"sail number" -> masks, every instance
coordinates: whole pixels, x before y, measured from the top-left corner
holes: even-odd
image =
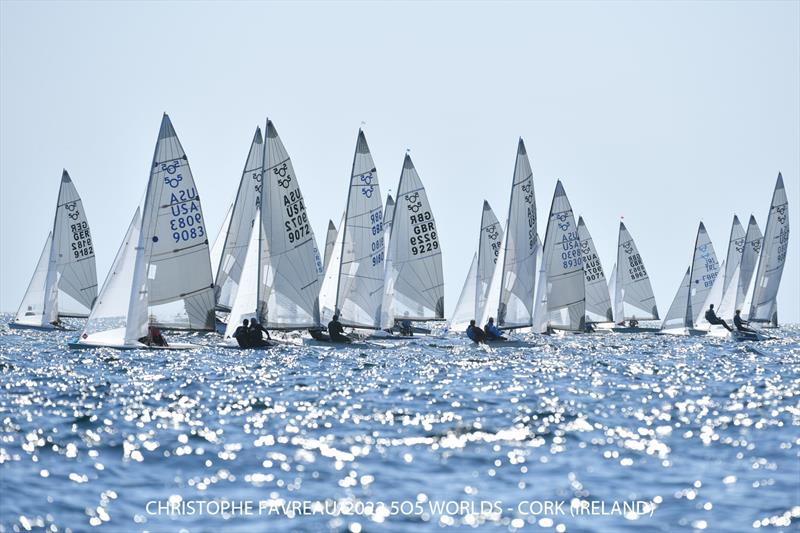
[[[175,243],[189,241],[194,239],[207,237],[203,226],[203,220],[198,197],[195,188],[192,187],[188,189],[181,190],[171,194],[170,211],[171,216],[169,224],[173,239]]]
[[[294,243],[310,235],[311,230],[303,200],[300,190],[297,188],[283,194],[283,201],[285,212],[287,217],[284,223],[284,228],[288,239],[290,243]]]
[[[384,261],[384,239],[383,216],[381,208],[370,213],[370,219],[372,236],[377,238],[371,242],[372,259],[372,266],[376,266],[380,264]]]
[[[73,240],[71,244],[71,249],[73,254],[76,259],[93,255],[93,247],[89,228],[86,221],[82,221],[78,223],[69,225],[72,234]]]
[[[581,242],[576,231],[572,231],[568,232],[565,232],[562,237],[562,251],[561,255],[562,261],[562,268],[567,269],[582,267],[583,263]]]
[[[413,256],[436,252],[439,248],[438,237],[432,215],[428,210],[414,214],[410,214],[409,218],[412,225],[414,235],[409,236],[409,243],[411,247],[411,252]]]
[[[632,255],[628,256],[629,264],[629,275],[631,280],[635,280],[642,279],[647,277],[647,273],[644,267],[640,254],[637,253]]]
[[[584,257],[584,263],[585,279],[587,283],[590,283],[604,278],[604,273],[600,262],[596,254],[591,254],[591,257]]]

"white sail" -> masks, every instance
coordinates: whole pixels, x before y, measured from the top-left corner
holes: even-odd
[[[723,275],[722,294],[726,292],[734,272],[738,268],[741,261],[744,244],[746,235],[745,231],[736,215],[734,215],[730,233],[728,248],[725,261],[725,267],[722,271]]]
[[[261,196],[263,175],[264,144],[260,127],[257,127],[254,134],[240,180],[225,238],[215,277],[216,308],[225,311],[230,310],[238,289],[250,235],[256,219],[255,214],[262,200]]]
[[[57,291],[55,280],[56,271],[52,251],[53,240],[51,231],[47,238],[33,275],[30,281],[14,320],[14,324],[43,328],[48,328],[52,327],[51,323],[57,319],[57,309],[56,305]]]
[[[781,173],[779,173],[773,195],[764,235],[763,243],[753,291],[752,301],[747,320],[759,322],[773,322],[773,316],[777,311],[776,299],[784,267],[789,239],[789,221],[788,202]]]
[[[141,224],[140,209],[137,208],[127,230],[82,333],[79,342],[89,344],[108,344],[120,346],[125,345],[129,311],[137,256],[137,245],[139,238]],[[144,323],[141,323],[142,313],[135,309],[134,319],[141,322],[132,324],[131,331],[146,330],[147,323],[146,304],[144,304]]]
[[[624,223],[620,222],[618,242],[618,247],[614,301],[614,319],[617,324],[629,319],[645,320],[658,320],[659,316],[651,284],[641,256],[635,243]]]
[[[53,252],[58,274],[58,316],[68,316],[87,317],[97,296],[97,278],[94,249],[89,226],[81,199],[68,173],[65,169],[62,174],[53,229]]]
[[[579,237],[581,241],[582,256],[585,281],[586,305],[586,314],[587,322],[613,322],[613,316],[608,287],[602,266],[591,236],[582,217],[579,217],[578,224]]]
[[[460,331],[465,330],[471,320],[475,319],[475,303],[477,279],[477,267],[478,255],[475,253],[471,262],[470,267],[452,316],[449,323],[449,330]]]
[[[543,249],[543,273],[546,277],[546,283],[539,287],[547,293],[536,298],[542,301],[546,300],[545,308],[534,325],[534,332],[545,332],[548,328],[583,331],[585,327],[585,292],[581,242],[572,209],[560,179],[556,186],[551,206]]]
[[[475,306],[473,318],[481,320],[488,300],[491,281],[502,250],[503,230],[496,216],[488,202],[484,200],[483,204],[478,248],[475,290]]]
[[[729,322],[733,319],[736,308],[735,306],[736,296],[739,284],[741,269],[741,264],[737,264],[729,279],[724,280],[728,283],[726,288],[722,291],[722,296],[719,300],[716,310],[717,316],[724,319]],[[718,278],[714,288],[719,282],[719,276]],[[725,271],[727,272],[727,265]]]
[[[262,324],[272,329],[298,329],[320,326],[318,301],[322,264],[300,186],[290,158],[272,122],[267,120],[264,171],[265,178],[262,191],[261,236],[259,271],[258,313]]]
[[[689,300],[689,284],[691,267],[687,267],[687,269],[670,307],[661,325],[661,329],[665,331],[684,332],[685,328],[687,303]]]
[[[233,211],[233,204],[231,204],[228,209],[224,218],[223,224],[217,233],[210,250],[210,257],[212,269],[212,275],[216,280],[219,265],[221,260],[224,247]]]
[[[614,303],[616,291],[617,266],[615,262],[612,268],[611,274],[608,280],[608,290],[610,297],[612,301],[612,316],[614,313]]]
[[[708,307],[704,307],[707,298],[712,289],[720,269],[713,245],[703,223],[700,221],[693,252],[690,276],[690,295],[687,306],[686,319],[686,327],[691,328],[698,324],[700,317],[704,315]]]
[[[323,272],[327,271],[328,264],[334,247],[337,236],[337,229],[332,220],[329,220],[328,228],[326,235],[326,242],[325,246],[324,255]]]
[[[739,279],[735,297],[735,309],[741,310],[742,318],[746,318],[749,313],[752,297],[753,281],[754,280],[761,249],[763,242],[763,236],[754,216],[751,215],[748,223],[748,227],[745,238],[740,265]],[[745,306],[745,299],[749,300]]]
[[[536,285],[537,233],[536,206],[532,171],[523,140],[519,138],[510,198],[506,230],[501,255],[498,259],[489,294],[481,322],[482,325],[490,317],[496,317],[496,324],[505,329],[530,327],[532,324]]]
[[[391,194],[387,194],[387,197],[383,212],[384,222],[384,235],[385,261],[388,254],[389,244],[389,239],[393,222],[395,202]],[[386,265],[384,265],[384,269],[386,269]]]
[[[332,312],[327,311],[337,309],[336,300],[339,276],[341,269],[341,261],[344,238],[343,230],[347,214],[343,214],[340,223],[329,261],[324,274],[320,288],[319,299],[319,303],[324,322],[332,316]]]
[[[225,338],[230,338],[236,329],[245,318],[250,319],[255,318],[257,314],[258,296],[258,283],[260,235],[260,226],[256,223],[251,229],[246,250],[245,259],[241,267],[241,275],[239,279],[239,285],[229,316],[224,335]],[[255,216],[259,215],[258,208]],[[245,237],[241,233],[239,237]]]
[[[164,114],[155,150],[142,216],[142,227],[139,246],[142,250],[146,268],[146,297],[152,322],[165,327],[195,330],[213,330],[215,323],[214,308],[215,304],[214,287],[211,271],[208,236],[202,213],[201,202],[186,156],[168,116]]]
[[[387,329],[393,327],[395,319],[420,320],[438,320],[444,317],[444,290],[441,249],[433,212],[424,187],[410,157],[406,154],[397,191],[397,197],[391,212],[386,213],[386,219],[391,221],[391,233],[388,241],[384,283],[384,295],[381,310],[381,329]]]
[[[380,325],[380,310],[383,294],[384,254],[384,238],[382,205],[377,172],[363,131],[359,130],[351,174],[345,220],[339,231],[342,235],[341,258],[338,268],[334,304],[330,305],[329,291],[319,293],[323,323],[329,320],[336,311],[340,311],[340,320],[344,326],[378,329]]]

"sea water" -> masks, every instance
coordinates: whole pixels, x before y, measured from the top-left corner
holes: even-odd
[[[786,326],[774,333],[778,339],[755,343],[710,338],[645,335],[591,334],[551,338],[530,335],[528,346],[481,349],[455,336],[350,348],[283,346],[268,351],[219,349],[217,334],[171,336],[203,345],[194,351],[68,350],[67,344],[77,333],[8,330],[4,316],[0,330],[0,531],[357,531],[520,530],[565,531],[708,531],[793,530],[800,520],[800,329]]]

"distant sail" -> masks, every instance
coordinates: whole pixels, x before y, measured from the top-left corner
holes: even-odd
[[[393,209],[385,215],[392,227],[389,239],[384,282],[384,295],[381,313],[381,329],[387,329],[393,327],[395,319],[420,320],[433,320],[444,319],[444,289],[441,247],[432,209],[424,187],[410,157],[406,154],[397,191],[397,198]]]
[[[510,197],[505,239],[501,254],[498,259],[491,285],[490,292],[480,323],[485,324],[489,317],[495,317],[498,325],[505,329],[531,327],[533,318],[536,282],[537,236],[536,206],[532,171],[523,140],[519,138]]]
[[[582,217],[579,217],[578,224],[579,237],[581,241],[582,256],[585,280],[586,304],[586,316],[588,322],[613,322],[613,316],[608,287],[602,266],[591,236]]]
[[[776,299],[786,258],[786,254],[789,241],[789,219],[788,202],[781,173],[779,173],[773,195],[764,235],[764,239],[754,286],[751,306],[749,311],[748,320],[759,322],[777,322],[773,317],[777,312]]]
[[[700,222],[697,233],[691,266],[690,279],[690,296],[687,308],[686,321],[686,327],[691,328],[697,324],[707,309],[704,305],[718,275],[720,268],[713,245],[703,223]]]
[[[215,325],[215,308],[214,285],[211,273],[208,236],[202,213],[201,201],[186,156],[168,116],[164,114],[155,150],[142,216],[142,228],[139,245],[143,250],[146,272],[146,296],[149,307],[149,313],[157,324],[165,327],[195,330],[213,330]]]
[[[488,202],[484,200],[483,204],[477,256],[477,264],[475,288],[475,306],[473,318],[479,321],[483,315],[488,299],[491,281],[497,264],[502,264],[502,258],[499,257],[503,249],[502,245],[503,239],[503,230],[496,216]]]
[[[388,251],[389,241],[393,221],[395,202],[391,194],[387,194],[387,197],[383,212],[384,222],[384,235],[385,257]],[[385,264],[383,268],[387,268]]]
[[[57,295],[55,262],[52,257],[52,231],[48,235],[33,275],[30,281],[14,320],[16,324],[41,328],[50,328],[52,322],[58,318],[56,302]]]
[[[737,216],[734,215],[730,233],[726,258],[723,262],[712,288],[709,292],[702,307],[703,311],[699,315],[697,320],[699,325],[710,328],[710,324],[704,319],[704,312],[711,304],[715,305],[715,313],[722,318],[732,319],[734,315],[735,295],[740,273],[740,264],[746,236]]]
[[[239,183],[237,193],[228,224],[222,253],[218,263],[215,280],[216,307],[223,311],[230,310],[236,295],[247,251],[248,242],[256,219],[256,211],[260,205],[263,175],[264,146],[261,129],[257,127],[253,137]]]
[[[252,227],[248,238],[245,259],[242,265],[242,270],[236,295],[228,319],[224,335],[225,338],[231,338],[235,331],[245,318],[250,319],[257,317],[258,294],[258,274],[260,230],[258,223]],[[258,207],[255,214],[257,218],[261,215]],[[240,238],[244,237],[243,233],[239,233]]]
[[[689,295],[690,275],[691,267],[687,267],[687,269],[670,307],[661,325],[661,330],[684,330],[686,325],[686,317],[687,303],[689,300]]]
[[[342,236],[341,261],[339,265],[329,265],[329,272],[333,268],[338,269],[338,279],[335,285],[335,298],[331,307],[330,290],[334,288],[328,284],[327,291],[321,291],[320,296],[322,319],[326,323],[338,309],[344,326],[378,329],[380,324],[380,311],[383,295],[384,253],[384,237],[382,204],[377,172],[363,131],[359,130],[350,179],[345,224],[339,229]],[[324,281],[322,289],[327,289]]]
[[[324,255],[323,271],[326,271],[330,260],[331,254],[333,250],[337,235],[337,229],[332,220],[329,221],[326,237],[326,241]]]
[[[618,244],[614,300],[614,320],[618,323],[634,318],[638,320],[658,320],[659,316],[651,284],[641,256],[635,243],[624,223],[620,222]]]
[[[266,127],[266,144],[264,154],[265,179],[262,184],[261,239],[259,269],[258,311],[260,320],[266,327],[276,329],[297,329],[320,326],[320,319],[318,301],[322,263],[297,176],[294,171],[291,160],[272,122],[268,119]]]
[[[462,331],[469,325],[469,321],[475,319],[475,303],[477,280],[477,253],[475,253],[471,262],[470,267],[457,303],[449,323],[449,330]]]
[[[546,276],[546,281],[540,281],[539,287],[540,293],[536,298],[541,303],[533,327],[535,332],[544,332],[549,328],[576,331],[583,331],[585,327],[585,282],[580,237],[571,206],[562,184],[559,179],[553,196],[543,249],[542,270],[541,275]]]
[[[754,216],[751,215],[749,221],[742,253],[738,283],[736,290],[734,307],[741,310],[743,317],[747,317],[750,309],[750,303],[745,304],[745,300],[752,296],[753,288],[753,284],[763,241],[763,236]]]
[[[723,271],[723,279],[722,292],[725,293],[735,270],[739,267],[741,260],[745,241],[746,233],[737,216],[734,215],[729,238],[728,248],[725,261],[725,268]]]
[[[612,305],[615,298],[616,290],[617,266],[615,262],[612,268],[611,274],[608,280],[608,290],[610,297],[612,301]],[[613,306],[612,308],[612,316],[613,314]]]
[[[216,280],[219,264],[220,264],[226,238],[230,224],[233,208],[233,204],[231,204],[226,213],[223,223],[214,240],[210,250],[210,255],[212,270],[212,275]]]

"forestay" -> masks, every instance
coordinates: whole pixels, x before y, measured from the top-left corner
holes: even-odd
[[[142,216],[142,227],[139,244],[144,257],[146,284],[146,300],[150,307],[149,312],[155,323],[165,327],[196,330],[213,330],[215,321],[214,308],[214,285],[211,272],[208,237],[202,213],[201,203],[186,156],[168,116],[164,114],[155,150]]]
[[[608,288],[602,265],[590,234],[582,217],[578,219],[578,232],[581,243],[582,256],[584,273],[586,300],[586,314],[587,322],[613,322],[613,316]]]
[[[511,190],[505,238],[492,280],[486,307],[481,318],[481,324],[485,324],[489,317],[496,317],[496,324],[505,329],[530,327],[532,324],[536,282],[537,232],[536,206],[532,171],[523,140],[519,139]]]
[[[268,119],[266,127],[266,145],[264,154],[265,182],[262,190],[261,233],[259,272],[258,312],[262,324],[272,329],[294,329],[318,327],[320,323],[318,300],[322,264],[300,186],[290,158],[272,122]]]
[[[635,242],[624,224],[620,222],[617,253],[614,300],[614,319],[617,324],[629,319],[645,320],[655,320],[659,319],[658,311],[649,276]]]
[[[333,273],[332,269],[338,269],[338,278],[334,288],[326,278],[320,295],[320,301],[323,321],[328,321],[338,309],[342,325],[375,329],[380,328],[380,309],[383,293],[384,255],[384,235],[382,205],[377,172],[363,131],[359,131],[352,167],[344,225],[339,229],[342,235],[341,260],[338,265],[333,265],[333,255],[328,270]],[[331,299],[331,292],[335,292],[335,297]]]
[[[441,250],[433,212],[424,187],[410,157],[406,154],[397,191],[397,197],[392,210],[384,215],[391,225],[387,249],[383,301],[381,312],[381,329],[388,329],[394,326],[395,319],[416,320],[441,320],[444,315],[444,291]]]
[[[556,186],[550,212],[543,249],[542,273],[546,278],[546,282],[540,282],[539,287],[545,293],[536,296],[541,305],[534,320],[534,332],[545,332],[548,328],[576,331],[583,331],[585,327],[585,292],[581,242],[572,209],[560,179]]]
[[[264,146],[261,129],[257,127],[252,141],[239,183],[218,266],[215,281],[216,308],[225,311],[230,311],[238,289],[246,256],[249,239],[256,220],[256,211],[260,205],[263,175]]]
[[[773,195],[764,235],[764,239],[754,285],[752,300],[748,317],[749,321],[766,322],[778,322],[772,318],[777,314],[776,298],[780,283],[785,262],[789,238],[789,221],[788,202],[783,183],[782,175],[779,173]]]

